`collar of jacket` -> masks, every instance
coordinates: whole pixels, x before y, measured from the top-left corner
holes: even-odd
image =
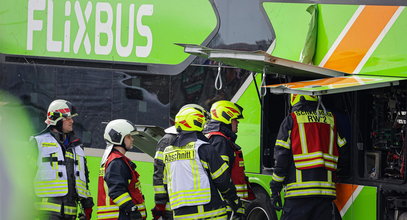
[[[313,101],[301,101],[299,102],[293,106],[292,107],[292,112],[297,111],[316,111],[318,103]]]
[[[189,143],[191,142],[195,142],[199,139],[206,142],[209,140],[200,132],[194,131],[181,131],[177,136],[172,145],[177,146],[177,147],[184,146]]]
[[[217,131],[221,132],[231,139],[231,141],[235,142],[237,138],[237,136],[231,129],[231,125],[228,125],[224,123],[214,120],[210,120],[207,124],[205,128],[203,133],[206,134],[212,132]]]
[[[74,132],[71,132],[66,134],[65,139],[63,133],[56,130],[56,131],[50,129],[49,131],[52,136],[56,139],[61,146],[65,146],[67,148],[69,148],[73,146],[80,145],[81,143],[79,138],[75,137]],[[68,137],[70,142],[69,142],[68,146],[66,146],[64,144],[64,140]]]

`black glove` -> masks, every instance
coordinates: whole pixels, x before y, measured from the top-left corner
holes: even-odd
[[[273,206],[277,211],[281,211],[282,209],[282,204],[280,192],[272,192],[271,201],[272,208]]]
[[[271,181],[270,185],[272,194],[271,195],[271,206],[275,208],[278,211],[282,210],[282,203],[281,196],[280,192],[282,188],[282,184],[278,182],[272,181]]]
[[[242,207],[242,203],[240,199],[241,198],[237,198],[234,200],[227,200],[227,204],[231,207],[234,213],[237,213],[239,209],[240,209],[244,208]]]
[[[140,220],[142,219],[142,215],[141,214],[138,210],[137,206],[134,206],[132,207],[130,212],[128,212],[128,214],[130,218],[130,220]]]

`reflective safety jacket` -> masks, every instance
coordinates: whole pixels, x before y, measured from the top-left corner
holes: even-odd
[[[85,172],[86,165],[84,152],[81,146],[77,145],[72,148],[72,153],[67,150],[65,156],[60,145],[54,137],[49,133],[45,133],[35,137],[37,142],[39,151],[38,168],[35,186],[35,192],[38,197],[60,197],[68,194],[68,178],[65,157],[69,157],[74,160],[74,171],[76,192],[80,198],[86,198],[90,196],[90,192],[87,187],[87,178]]]
[[[238,199],[235,186],[231,183],[227,165],[213,147],[206,142],[208,140],[199,132],[181,132],[174,141],[172,145],[166,147],[163,152],[164,170],[163,182],[169,193],[170,204],[171,208],[174,212],[174,219],[184,219],[188,220],[203,219],[227,219],[226,207],[224,199],[230,201],[234,201]]]
[[[180,147],[170,146],[166,147],[163,153],[163,157],[166,168],[165,172],[169,177],[167,182],[170,204],[172,209],[176,209],[185,206],[195,206],[209,203],[211,197],[209,179],[200,160],[198,152],[199,147],[206,142],[199,140],[195,142],[191,142],[184,146]]]
[[[245,199],[249,199],[249,191],[248,184],[247,179],[246,181],[244,162],[243,158],[243,154],[240,147],[232,142],[230,138],[228,137],[223,133],[219,131],[212,131],[214,132],[210,132],[206,135],[210,140],[212,136],[217,135],[221,136],[227,139],[231,148],[232,149],[234,153],[234,157],[233,164],[231,164],[231,170],[230,172],[232,181],[236,188],[237,195],[241,198]],[[254,199],[255,198],[250,198],[250,199]]]
[[[317,105],[304,105],[285,118],[280,127],[276,142],[274,151],[275,165],[271,183],[272,187],[280,184],[285,186],[285,198],[313,197],[318,196],[336,198],[336,190],[332,175],[336,171],[338,158],[338,147],[342,147],[347,141],[341,138],[337,131],[335,118],[332,112],[315,111]]]
[[[176,134],[172,134],[166,133],[161,139],[158,143],[155,156],[154,159],[154,167],[153,182],[154,190],[155,196],[154,194],[155,203],[165,205],[166,211],[170,212],[171,210],[170,208],[168,194],[163,182],[164,169],[163,154],[164,149],[172,143],[175,139],[177,135]]]
[[[143,218],[146,219],[146,208],[144,202],[144,198],[141,192],[139,179],[139,175],[134,166],[130,165],[133,164],[131,160],[117,150],[113,150],[110,154],[106,162],[102,166],[99,173],[98,188],[97,219],[105,219],[114,220],[119,218],[119,215],[126,213],[124,210],[129,210],[132,206],[137,206],[138,210]],[[127,189],[120,192],[115,192],[116,188],[111,187],[110,190],[104,178],[109,166],[115,158],[116,159],[122,160],[126,165],[130,174],[128,181],[124,183],[120,180],[128,178],[126,177],[121,178],[116,181],[112,180],[113,184],[120,184],[127,185]],[[108,196],[112,194],[116,195],[112,198]],[[120,175],[119,173],[114,175]]]

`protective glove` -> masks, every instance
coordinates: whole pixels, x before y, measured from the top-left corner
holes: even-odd
[[[128,214],[130,218],[130,220],[140,220],[142,219],[142,215],[141,214],[138,210],[137,206],[134,206],[132,207],[130,212],[128,212]]]
[[[165,218],[165,204],[156,204],[154,208],[152,209],[151,210],[153,216],[153,220],[158,220],[161,216],[164,220]]]
[[[271,181],[270,185],[272,194],[271,195],[271,206],[275,208],[278,211],[282,210],[282,203],[281,196],[280,192],[282,188],[282,184],[278,182],[272,181]]]
[[[86,208],[84,209],[85,217],[86,220],[90,220],[91,218],[93,209],[91,208]]]
[[[240,198],[236,198],[235,200],[227,200],[227,204],[230,206],[234,213],[238,213],[238,212],[242,213],[242,210],[244,210],[242,206],[242,202],[241,202]]]
[[[282,204],[280,192],[272,192],[271,201],[271,205],[276,209],[274,210],[281,211],[282,209]]]

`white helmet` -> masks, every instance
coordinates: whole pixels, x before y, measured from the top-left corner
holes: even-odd
[[[108,123],[105,129],[104,135],[104,139],[108,142],[112,144],[119,145],[121,145],[125,136],[130,134],[134,134],[136,130],[136,129],[133,124],[129,121],[124,119],[115,119],[117,120],[113,120]]]
[[[56,124],[57,126],[57,122],[61,120],[65,117],[74,117],[78,115],[75,109],[72,104],[68,101],[60,99],[56,100],[55,100],[49,105],[47,113],[47,117],[45,121],[47,125],[47,127],[51,125],[55,126]]]

